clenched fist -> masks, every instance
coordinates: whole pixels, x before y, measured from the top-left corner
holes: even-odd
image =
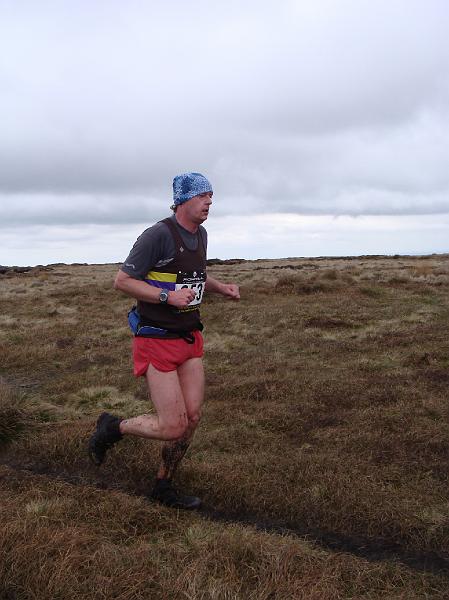
[[[239,300],[240,298],[240,293],[239,286],[235,284],[224,284],[223,287],[222,294],[234,300]]]
[[[196,295],[195,291],[189,288],[185,288],[175,291],[169,291],[168,297],[167,304],[171,305],[177,308],[182,308],[188,306],[194,299]]]

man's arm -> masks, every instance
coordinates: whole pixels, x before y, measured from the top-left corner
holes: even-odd
[[[115,279],[114,288],[121,291],[127,295],[138,300],[150,303],[159,304],[160,302],[159,297],[161,289],[148,284],[144,281],[133,278],[120,269]],[[195,298],[195,291],[186,288],[176,291],[168,291],[168,297],[167,304],[180,308],[187,306]]]
[[[239,285],[234,284],[230,284],[224,283],[207,275],[205,290],[208,292],[213,292],[222,294],[222,295],[230,298],[236,300],[240,299]]]

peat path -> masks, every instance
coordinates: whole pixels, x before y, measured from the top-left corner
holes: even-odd
[[[433,551],[415,551],[405,548],[400,544],[390,540],[347,535],[342,533],[306,527],[300,523],[292,523],[281,520],[264,519],[246,512],[217,510],[210,506],[203,505],[196,513],[208,521],[231,525],[235,524],[252,527],[259,531],[284,535],[295,536],[305,541],[330,551],[348,553],[371,562],[382,562],[391,561],[395,563],[400,563],[415,571],[435,574],[449,578],[449,556],[443,555]],[[91,485],[100,489],[120,491],[131,496],[146,497],[144,493],[134,492],[123,486],[109,485],[105,479],[95,482],[88,482],[80,476],[70,474],[64,471],[57,471],[47,467],[30,465],[24,466],[18,465],[15,460],[0,460],[0,464],[20,473],[44,476],[77,486]]]
[[[293,535],[313,544],[317,545],[326,550],[349,553],[372,562],[390,561],[403,564],[413,570],[442,575],[449,577],[449,559],[433,551],[425,552],[412,551],[391,540],[359,537],[315,528],[306,527],[299,523],[286,523],[280,520],[264,519],[245,513],[235,513],[215,510],[206,506],[197,511],[209,520],[229,524],[236,523],[253,527],[258,530],[270,533]]]

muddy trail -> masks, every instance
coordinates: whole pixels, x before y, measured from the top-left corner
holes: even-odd
[[[204,504],[195,513],[208,521],[231,525],[249,526],[263,532],[294,536],[327,551],[350,554],[370,562],[392,562],[405,566],[414,571],[442,576],[449,580],[449,556],[430,551],[426,552],[413,551],[391,540],[377,538],[345,535],[339,532],[307,527],[300,523],[271,519],[263,519],[246,511],[218,510],[212,506]],[[3,455],[0,464],[18,473],[45,477],[76,486],[90,485],[98,489],[119,491],[131,496],[148,498],[143,489],[132,489],[124,484],[113,482],[106,474],[100,473],[95,480],[79,475],[41,465],[28,464],[25,466],[13,457]]]

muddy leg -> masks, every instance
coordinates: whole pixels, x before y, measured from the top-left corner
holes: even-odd
[[[162,449],[162,461],[157,474],[157,479],[171,479],[185,454],[189,446],[196,428],[200,420],[201,410],[204,394],[204,374],[202,360],[201,358],[194,358],[187,361],[177,369],[177,373],[184,400],[188,423],[186,432],[183,436],[176,440],[166,442]]]
[[[178,466],[185,454],[190,444],[190,439],[184,438],[171,442],[167,442],[163,445],[161,455],[162,460],[157,475],[157,479],[172,479]]]

